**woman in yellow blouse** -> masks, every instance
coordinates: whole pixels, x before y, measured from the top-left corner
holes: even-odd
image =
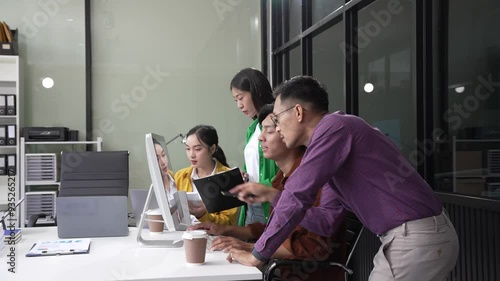
[[[189,192],[198,192],[193,182],[193,179],[203,178],[214,174],[229,170],[223,150],[218,145],[218,136],[214,127],[206,125],[197,125],[188,132],[186,140],[186,150],[187,156],[192,166],[179,170],[175,175],[175,180],[178,190]],[[208,213],[204,204],[198,205],[189,202],[189,209],[191,214],[195,216],[202,222],[209,221],[223,225],[232,225],[236,224],[237,214],[238,208],[234,208],[226,210],[220,212]]]

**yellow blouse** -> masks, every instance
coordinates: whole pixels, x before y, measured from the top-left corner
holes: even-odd
[[[225,211],[210,213],[207,212],[201,217],[197,219],[202,222],[209,221],[222,225],[235,225],[237,221],[238,208],[231,208],[233,209],[223,210]],[[193,189],[191,176],[193,171],[193,167],[192,166],[179,170],[175,175],[175,181],[178,191],[193,192]],[[216,167],[215,172],[218,173],[230,170],[230,168],[226,167],[216,160]]]

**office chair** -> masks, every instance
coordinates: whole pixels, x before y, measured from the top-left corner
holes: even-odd
[[[345,281],[348,281],[348,275],[353,275],[353,270],[348,267],[356,247],[363,232],[364,228],[362,224],[353,214],[349,214],[346,218],[346,251],[348,254],[345,264],[333,261],[317,261],[316,264],[318,268],[325,268],[335,266],[342,268],[344,271],[344,277]],[[263,281],[275,281],[280,280],[280,275],[277,270],[283,267],[297,266],[301,267],[305,265],[305,260],[285,259],[271,259],[267,265],[263,273]]]
[[[102,151],[98,152],[88,151],[83,152],[65,152],[61,154],[61,183],[59,193],[59,197],[80,196],[128,196],[129,182],[129,155],[128,151]]]

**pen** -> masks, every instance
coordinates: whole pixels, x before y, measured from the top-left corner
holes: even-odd
[[[234,194],[227,191],[220,191],[220,192],[223,196],[232,197],[237,197],[238,195],[239,194]]]
[[[223,196],[232,197],[238,197],[238,194],[234,194],[227,191],[220,191],[220,192]],[[247,198],[254,198],[257,197],[253,194],[248,194],[244,197]]]

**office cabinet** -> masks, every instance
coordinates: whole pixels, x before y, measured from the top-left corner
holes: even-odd
[[[73,151],[79,146],[94,145],[97,151],[101,151],[102,147],[102,137],[97,137],[96,141],[55,141],[33,142],[26,142],[24,136],[19,139],[20,170],[19,179],[21,197],[26,199],[20,207],[20,221],[23,222],[23,226],[27,225],[30,215],[44,215],[40,219],[37,224],[42,225],[44,224],[51,225],[55,223],[55,197],[59,189],[60,183],[57,175],[61,169],[57,165],[57,158],[61,154],[47,153],[30,153],[29,148],[41,145],[55,147],[59,152],[68,151]],[[37,187],[49,187],[42,191],[38,190]]]
[[[458,139],[453,137],[452,141],[453,161],[453,180],[454,192],[468,195],[494,197],[500,198],[500,139]]]
[[[0,213],[8,208],[8,203],[16,203],[20,198],[19,180],[19,141],[20,129],[22,125],[23,107],[21,74],[20,67],[20,56],[0,56]]]

